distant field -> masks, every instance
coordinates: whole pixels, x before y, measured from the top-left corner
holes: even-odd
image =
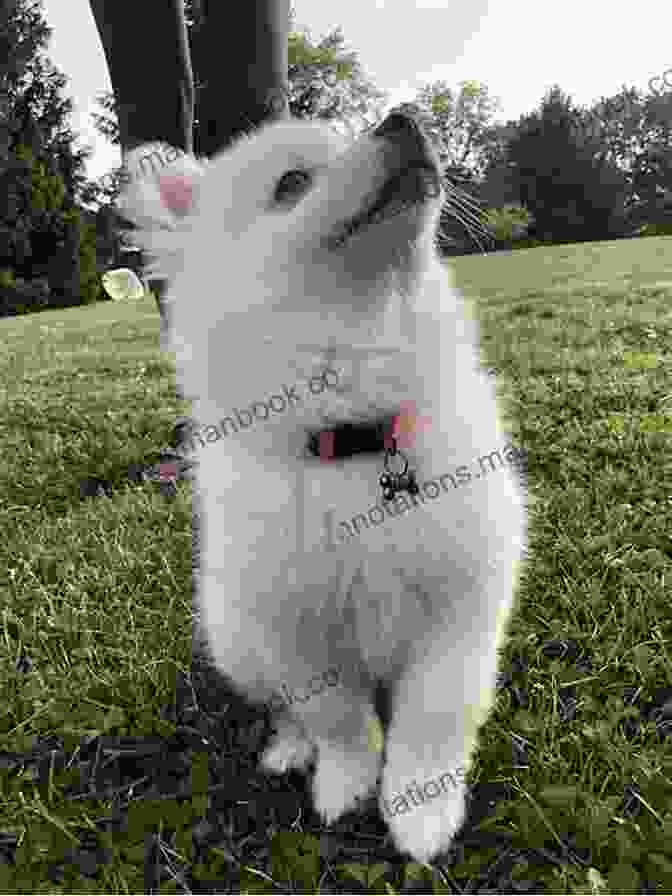
[[[464,853],[428,880],[422,892],[445,892],[506,892],[504,880],[533,881],[531,893],[672,893],[672,237],[565,246],[453,259],[456,282],[478,303],[486,364],[499,372],[508,392],[514,442],[528,451],[530,491],[534,497],[530,557],[502,666],[504,674],[496,711],[484,729],[472,780],[479,807],[465,830]],[[85,735],[102,771],[101,739],[169,737],[176,727],[159,709],[175,700],[176,670],[187,676],[191,666],[191,495],[189,483],[179,483],[177,498],[167,500],[152,484],[126,485],[125,468],[168,444],[176,414],[188,410],[175,399],[171,364],[159,352],[159,325],[153,298],[0,320],[0,728],[0,855],[4,836],[18,840],[17,867],[0,864],[0,892],[71,893],[147,892],[147,820],[120,835],[101,835],[111,852],[95,878],[87,878],[72,856],[51,883],[54,862],[115,810],[137,818],[161,791],[159,759],[121,771],[116,784],[96,784],[92,762],[71,754]],[[221,722],[211,789],[226,779],[236,795],[227,809],[211,792],[209,824],[223,826],[218,847],[193,860],[190,834],[208,801],[194,801],[187,821],[164,824],[187,831],[156,861],[180,870],[159,892],[190,892],[184,880],[228,880],[229,892],[302,892],[319,892],[371,892],[402,892],[413,873],[384,844],[385,829],[372,812],[330,829],[329,862],[300,777],[267,780],[255,768],[260,742],[257,716],[229,715]],[[111,479],[117,488],[111,497],[81,499],[79,485],[86,475]],[[39,752],[42,772],[25,771],[2,751]],[[187,764],[205,759],[197,745],[179,746],[172,739],[171,756]],[[380,865],[367,885],[357,883],[345,866]],[[180,727],[213,732],[204,711]]]

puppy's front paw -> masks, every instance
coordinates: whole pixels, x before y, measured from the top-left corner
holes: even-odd
[[[413,795],[413,799],[403,793],[399,779],[386,769],[381,790],[380,804],[381,812],[391,832],[395,845],[400,852],[409,854],[418,862],[427,863],[439,853],[447,849],[464,820],[466,786],[461,780],[443,788],[433,779],[429,779],[420,799],[418,781],[413,780],[414,788],[408,788]],[[445,785],[445,774],[442,778]]]
[[[278,723],[278,733],[273,739],[262,757],[261,764],[267,771],[278,774],[283,774],[291,769],[304,770],[312,757],[315,748],[302,731],[300,727],[291,722],[283,720]]]
[[[368,795],[376,785],[380,769],[381,761],[381,754],[366,747],[360,750],[327,744],[320,744],[317,764],[313,784],[313,794],[315,810],[324,818],[326,824],[330,824],[347,811],[357,807]]]

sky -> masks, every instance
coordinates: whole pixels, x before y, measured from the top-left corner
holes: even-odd
[[[616,94],[624,84],[646,91],[649,80],[669,71],[667,81],[672,87],[672,5],[666,0],[645,0],[635,16],[632,7],[616,5],[610,0],[565,0],[561,4],[541,3],[537,0],[413,0],[314,0],[293,0],[296,26],[307,28],[314,42],[340,25],[347,49],[355,51],[365,72],[377,87],[390,93],[389,107],[415,98],[418,88],[441,79],[456,89],[461,81],[474,80],[487,85],[490,94],[501,101],[497,120],[513,119],[536,108],[546,91],[556,82],[578,104],[586,106],[603,96]],[[91,145],[96,150],[87,167],[88,177],[98,177],[120,164],[119,150],[97,133],[91,121],[91,112],[100,111],[95,101],[100,92],[111,90],[106,64],[88,0],[42,0],[46,21],[53,30],[48,56],[69,81],[64,92],[74,100],[72,128],[81,135],[78,145]]]

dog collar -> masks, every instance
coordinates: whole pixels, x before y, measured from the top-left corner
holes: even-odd
[[[319,457],[324,461],[347,459],[360,454],[377,454],[392,448],[394,444],[394,429],[396,414],[360,422],[344,422],[332,427],[309,432],[306,450],[311,457]]]
[[[419,493],[415,472],[408,469],[408,462],[398,447],[399,432],[398,427],[400,416],[394,415],[358,423],[343,423],[331,428],[309,432],[307,455],[318,457],[324,462],[349,458],[359,454],[375,454],[385,452],[384,471],[378,480],[383,494],[383,501],[392,501],[400,491],[408,491],[412,496]],[[403,464],[403,470],[394,472],[389,468],[390,458],[400,459]]]

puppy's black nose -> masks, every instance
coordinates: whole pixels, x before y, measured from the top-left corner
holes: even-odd
[[[422,128],[412,115],[405,111],[397,110],[390,113],[385,119],[373,132],[373,138],[382,138],[395,148],[404,166],[428,168],[432,173],[433,179],[433,194],[437,195],[440,190],[439,177],[439,160],[435,150],[425,134]]]
[[[373,134],[377,137],[406,137],[422,138],[422,132],[418,124],[409,114],[400,111],[396,111],[389,114],[385,120],[374,130]]]

